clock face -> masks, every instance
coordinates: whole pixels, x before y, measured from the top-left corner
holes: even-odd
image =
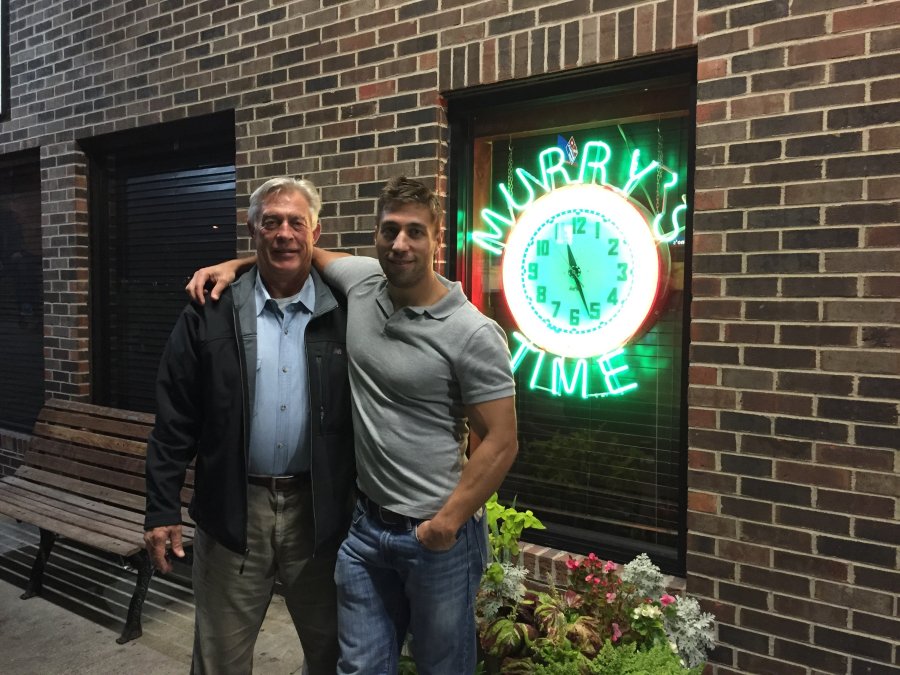
[[[511,311],[521,331],[538,346],[551,353],[569,357],[588,357],[606,354],[624,345],[646,323],[660,292],[661,258],[657,243],[643,214],[621,193],[602,186],[588,184],[568,186],[554,190],[531,204],[515,224],[506,242],[502,268],[504,292]]]

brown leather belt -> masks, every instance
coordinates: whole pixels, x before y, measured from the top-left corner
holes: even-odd
[[[309,471],[297,474],[285,476],[274,476],[248,475],[248,483],[255,485],[266,487],[273,492],[286,490],[305,486],[310,484],[311,480]]]

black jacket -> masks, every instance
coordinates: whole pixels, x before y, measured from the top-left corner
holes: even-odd
[[[255,388],[256,362],[256,307],[254,298],[255,268],[226,289],[219,301],[187,305],[174,327],[160,364],[156,387],[158,413],[147,447],[146,473],[147,493],[145,529],[181,523],[181,490],[189,463],[196,457],[194,492],[189,511],[194,522],[222,545],[243,555],[247,548],[247,479],[249,424]],[[311,468],[316,548],[341,542],[349,523],[352,488],[355,474],[346,345],[346,308],[313,269],[316,292],[315,310],[306,330],[311,430]]]

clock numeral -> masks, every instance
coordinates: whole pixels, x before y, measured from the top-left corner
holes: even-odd
[[[586,217],[582,216],[573,217],[573,221],[572,226],[575,234],[584,234],[586,229]]]
[[[557,317],[560,309],[560,305],[561,305],[560,301],[553,301],[550,303],[554,306],[553,317],[555,318]]]
[[[600,316],[601,308],[600,303],[596,302],[590,303],[588,314],[591,318],[595,320],[599,320]]]
[[[569,321],[570,326],[578,326],[580,322],[580,309],[574,308],[570,310]]]
[[[550,242],[547,240],[538,240],[536,251],[538,256],[545,256],[549,255],[549,246]]]
[[[527,278],[530,280],[536,280],[538,277],[538,263],[529,263],[527,266]]]
[[[573,227],[569,224],[565,224],[561,227],[559,223],[556,223],[554,230],[554,234],[556,243],[564,243],[571,244],[573,239]]]
[[[617,265],[619,272],[617,279],[619,281],[626,281],[628,277],[628,263],[620,263]]]
[[[536,291],[536,295],[538,303],[542,303],[546,302],[547,291],[546,286],[542,286],[538,285]]]
[[[609,246],[608,255],[613,256],[618,255],[619,239],[617,238],[611,238],[608,240]]]
[[[611,304],[618,304],[618,290],[615,286],[609,293],[607,298],[607,302]]]

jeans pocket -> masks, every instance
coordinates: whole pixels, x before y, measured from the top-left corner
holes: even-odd
[[[364,506],[359,499],[357,499],[353,513],[352,518],[352,526],[356,526],[360,524],[360,523],[366,515],[366,511]]]
[[[478,555],[478,559],[482,572],[486,569],[490,561],[488,522],[486,518],[477,519],[473,519],[474,533],[474,542]]]
[[[435,550],[428,547],[418,538],[418,531],[419,524],[414,525],[412,532],[413,537],[420,550],[431,555],[439,556],[447,554],[456,549],[459,545],[465,531],[466,525],[463,525],[456,533],[454,543],[450,548],[442,550]]]

